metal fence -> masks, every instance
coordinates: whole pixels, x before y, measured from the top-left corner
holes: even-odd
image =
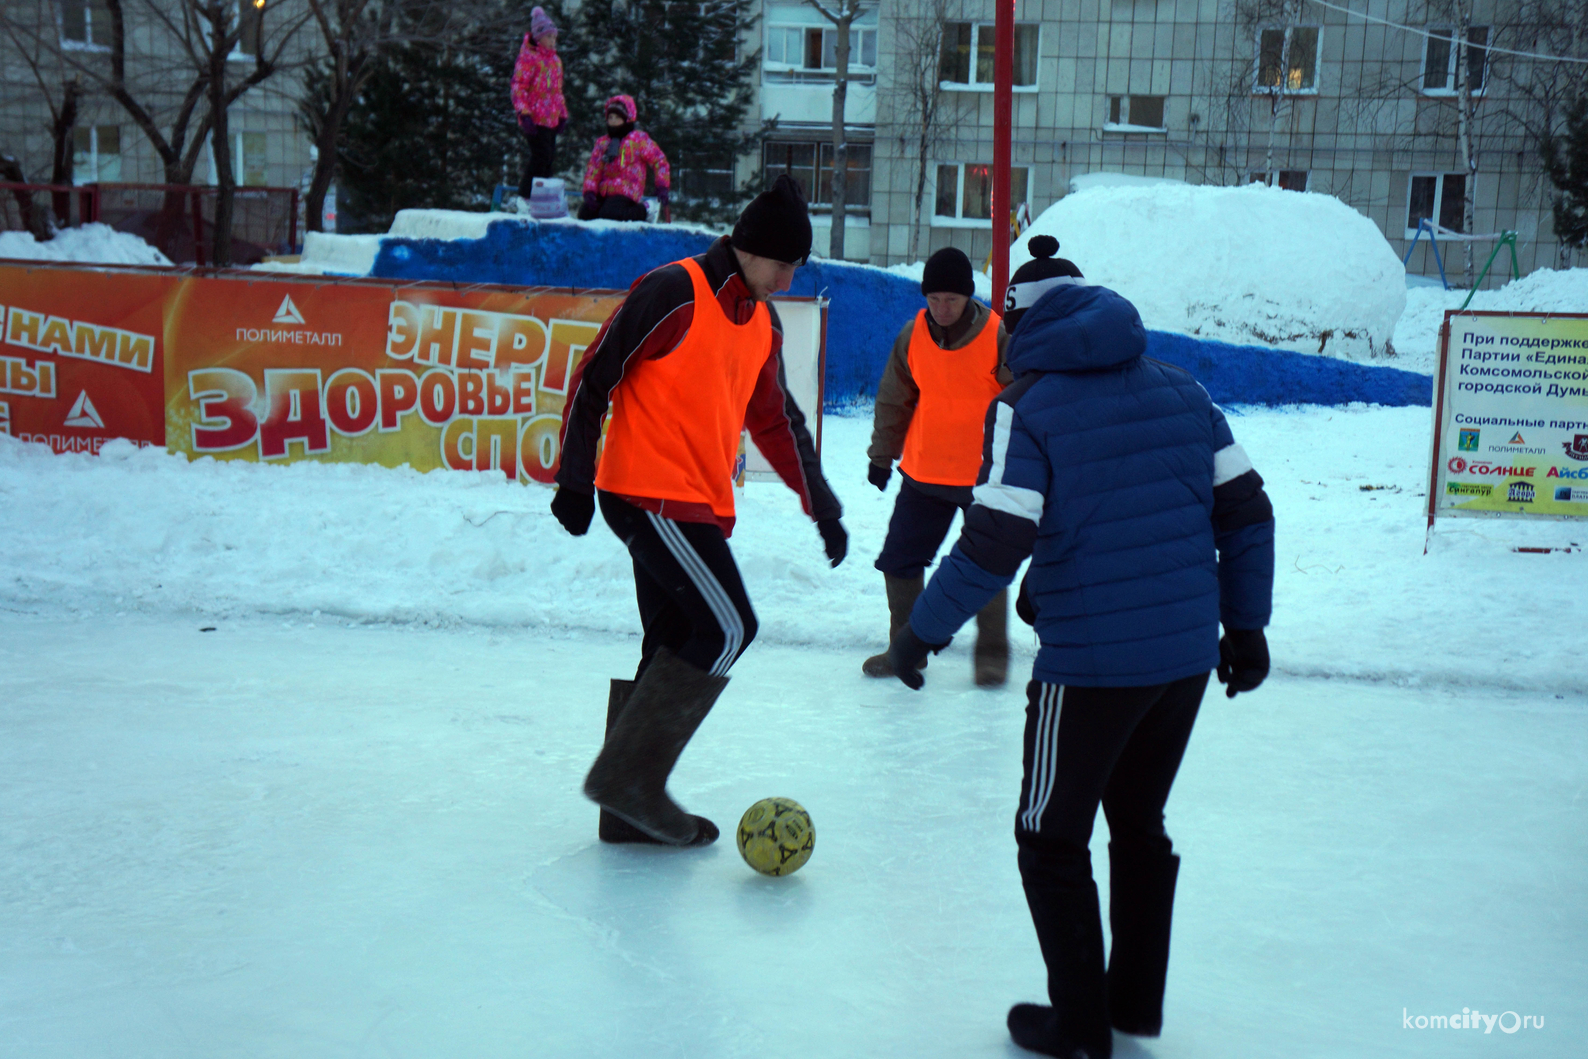
[[[55,227],[70,227],[96,221],[143,238],[176,264],[206,265],[213,262],[214,217],[220,189],[212,186],[104,183],[70,187],[30,184],[0,183],[0,219],[4,230],[30,230],[37,236],[48,230],[45,218],[53,218]],[[232,264],[255,264],[266,256],[296,252],[298,240],[298,189],[273,187],[237,187],[233,194]]]

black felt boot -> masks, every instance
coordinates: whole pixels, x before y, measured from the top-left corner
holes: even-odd
[[[603,808],[599,811],[598,834],[600,840],[609,843],[628,843],[661,844],[657,840]],[[610,683],[605,732],[609,734],[623,710],[635,685],[634,681],[612,679]]]
[[[584,793],[604,809],[660,843],[678,846],[701,846],[714,842],[720,832],[709,820],[686,813],[668,796],[665,783],[682,751],[728,682],[726,677],[714,676],[685,662],[662,646],[630,693],[584,783]]]
[[[887,600],[890,614],[889,642],[908,621],[915,602],[924,588],[924,574],[908,579],[884,575]],[[886,647],[881,653],[867,658],[862,667],[865,675],[876,677],[891,677],[895,675]],[[920,667],[924,669],[927,663],[923,660]]]
[[[1015,1043],[1028,1050],[1065,1059],[1110,1059],[1113,1049],[1106,999],[1100,912],[1095,884],[1091,881],[1089,859],[1085,852],[1062,858],[1024,847],[1018,856],[1023,885],[1048,973],[1049,1005],[1018,1004],[1009,1012],[1008,1027]]]
[[[1110,844],[1111,884],[1110,916],[1112,939],[1107,975],[1108,1007],[1113,1027],[1128,1034],[1155,1037],[1161,1032],[1163,1000],[1169,954],[1173,903],[1180,857],[1171,852],[1167,838],[1161,841],[1162,849],[1115,842]]]

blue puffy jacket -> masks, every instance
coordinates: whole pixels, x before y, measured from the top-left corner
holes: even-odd
[[[1061,286],[1044,295],[1022,318],[1009,346],[1008,363],[1017,379],[988,408],[982,467],[960,538],[913,608],[910,626],[926,643],[943,643],[1012,579],[1027,556],[1033,559],[1026,583],[1041,644],[1033,676],[1052,684],[1106,687],[1155,685],[1216,668],[1220,627],[1258,630],[1269,621],[1273,572],[1273,514],[1261,480],[1210,396],[1189,372],[1145,357],[1146,333],[1134,305],[1109,289],[1093,286]]]

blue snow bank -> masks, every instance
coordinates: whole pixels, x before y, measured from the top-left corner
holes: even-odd
[[[663,225],[544,223],[516,219],[491,222],[483,239],[435,239],[392,237],[384,238],[371,273],[377,277],[536,286],[627,289],[636,278],[654,267],[704,252],[714,237],[703,230]],[[1239,346],[1154,330],[1149,332],[1148,355],[1192,371],[1218,402],[1226,404],[1340,404],[1359,402],[1393,406],[1431,405],[1432,379],[1422,374],[1252,346]],[[825,400],[829,410],[838,411],[872,400],[897,332],[924,304],[916,280],[868,266],[818,260],[798,269],[790,294],[829,298]]]

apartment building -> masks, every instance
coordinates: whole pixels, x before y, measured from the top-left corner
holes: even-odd
[[[1225,186],[1259,180],[1287,189],[1334,194],[1376,222],[1398,254],[1407,251],[1421,218],[1460,232],[1467,171],[1457,142],[1457,52],[1450,23],[1431,16],[1420,0],[1017,0],[1014,63],[1013,199],[1035,215],[1067,193],[1074,178],[1101,171]],[[943,246],[957,245],[979,262],[991,252],[993,0],[898,0],[861,17],[853,50],[846,121],[851,148],[846,257],[884,265],[918,259]],[[1516,230],[1523,272],[1557,263],[1547,184],[1523,130],[1507,117],[1505,57],[1484,50],[1497,23],[1516,17],[1508,0],[1480,0],[1468,33],[1466,75],[1478,107],[1472,129],[1476,158],[1474,235]],[[809,4],[766,0],[759,29],[763,50],[758,119],[779,119],[758,160],[769,177],[786,170],[804,180],[821,215],[831,170],[831,96],[835,34],[829,22]],[[1438,274],[1424,237],[1408,263],[1412,272]],[[1446,245],[1447,268],[1460,272],[1460,249]],[[923,124],[923,97],[937,112]]]
[[[162,183],[166,172],[158,152],[122,104],[113,99],[93,75],[109,75],[111,22],[102,0],[4,0],[0,49],[0,151],[17,157],[30,181],[47,181],[52,167],[51,107],[63,103],[66,82],[75,78],[81,90],[73,133],[71,179],[74,183],[109,182]],[[230,74],[237,81],[249,75],[262,48],[272,55],[291,26],[299,25],[282,58],[285,69],[245,92],[227,111],[236,183],[246,186],[295,186],[310,165],[308,138],[300,131],[295,113],[301,66],[314,27],[301,24],[301,5],[237,0],[240,35],[227,60]],[[150,16],[147,5],[127,3],[126,83],[133,98],[148,112],[163,135],[169,139],[196,71],[189,47],[204,47],[203,31],[183,28],[179,5],[170,5],[168,22]],[[214,183],[213,150],[205,143],[199,147],[191,182]],[[188,128],[190,145],[206,104],[199,100]]]

